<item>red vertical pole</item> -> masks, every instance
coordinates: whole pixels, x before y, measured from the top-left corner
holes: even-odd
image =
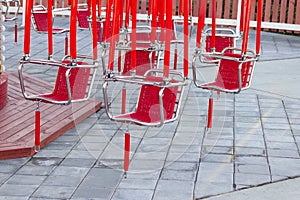
[[[154,43],[156,39],[156,35],[157,19],[157,0],[153,0],[152,3],[152,14],[151,29],[151,43]]]
[[[123,26],[123,16],[124,4],[124,0],[122,0],[120,2],[120,6],[119,15],[120,15],[119,20],[119,24],[120,30]]]
[[[257,15],[257,23],[256,38],[256,54],[259,54],[260,52],[260,48],[261,34],[260,36],[261,31],[262,15],[262,10],[263,4],[262,0],[258,0]]]
[[[179,0],[179,4],[178,8],[179,6],[178,11],[178,15],[181,16],[182,16],[182,10],[183,4],[182,6],[183,0]]]
[[[18,41],[18,26],[17,21],[16,19],[14,28],[15,36],[14,34],[15,38],[14,36],[14,42],[17,43]]]
[[[188,75],[188,59],[189,46],[188,42],[189,35],[188,31],[189,27],[188,19],[189,15],[189,0],[185,0],[184,7],[184,77],[187,77]]]
[[[215,44],[216,28],[216,0],[212,0],[212,37],[211,44],[212,42],[211,46],[211,48],[212,46],[211,51],[215,51]]]
[[[53,54],[53,36],[52,19],[52,10],[53,0],[48,0],[48,54],[49,58],[51,58]]]
[[[125,138],[124,153],[124,169],[125,173],[127,172],[129,168],[130,156],[130,136],[129,132],[126,132],[125,134]]]
[[[40,149],[40,115],[39,104],[38,102],[38,106],[35,112],[35,150],[37,153]]]
[[[245,13],[247,8],[246,9],[247,5],[246,0],[242,0],[241,6],[241,10],[240,23],[240,31],[243,32],[244,32],[245,17]]]
[[[120,5],[118,1],[119,0],[114,0],[113,20],[112,25],[113,23],[112,35],[110,47],[109,60],[109,70],[111,70],[111,72],[114,68],[114,61],[115,49],[116,37],[118,33],[119,35],[119,24],[118,26],[119,14]]]
[[[132,44],[131,43],[132,47],[131,62],[132,66],[131,69],[136,69],[136,34],[137,18],[137,0],[132,0],[131,10],[132,14]]]
[[[113,0],[107,0],[106,9],[106,17],[104,33],[104,41],[107,41],[109,35],[109,31],[112,31],[110,30],[111,16],[111,8]]]
[[[197,31],[196,44],[197,48],[200,48],[201,39],[202,35],[202,31],[204,27],[206,14],[206,0],[201,0],[203,1],[200,1],[199,11],[198,18],[198,22],[197,27],[198,25]]]
[[[212,124],[213,110],[213,98],[211,97],[209,98],[208,111],[208,117],[207,124],[207,128],[212,128]]]
[[[93,0],[91,1],[92,5],[92,31],[93,39],[92,37],[93,49],[93,59],[94,61],[97,60],[98,55],[97,40],[97,24],[96,17],[97,19],[96,12],[96,2],[97,4],[96,0]],[[99,12],[99,8],[98,6],[98,10]]]
[[[245,19],[244,32],[242,46],[242,52],[245,54],[247,50],[248,42],[248,38],[250,26],[250,19],[251,7],[252,3],[251,0],[247,0],[247,6],[245,14]]]
[[[148,17],[151,15],[153,3],[153,0],[149,0],[148,9]]]
[[[101,17],[101,13],[102,9],[101,11],[102,7],[102,0],[98,0],[97,2],[98,8],[98,16]]]
[[[170,43],[172,27],[172,0],[166,0],[165,4],[169,6],[166,6],[166,39],[165,44],[164,61],[164,77],[169,77],[169,73],[170,59]]]
[[[33,5],[33,0],[27,0],[26,7],[25,20],[24,37],[24,54],[25,54],[29,55],[30,51],[30,36],[31,20],[31,13]]]
[[[126,6],[125,10],[126,14],[125,19],[125,27],[128,28],[129,26],[130,11],[131,7],[131,1],[130,0],[126,0]]]
[[[159,6],[160,10],[159,8],[159,25],[161,28],[160,37],[160,41],[163,42],[165,38],[165,22],[164,18],[165,10],[165,6],[166,0],[161,0]],[[171,3],[170,5],[172,5]]]
[[[122,90],[122,103],[121,114],[125,114],[126,112],[126,91],[125,84]]]
[[[71,9],[70,26],[70,55],[71,59],[76,59],[77,46],[76,42],[77,20],[77,12],[78,0],[73,0],[71,5]]]

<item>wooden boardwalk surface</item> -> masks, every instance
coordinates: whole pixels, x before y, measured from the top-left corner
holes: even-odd
[[[35,113],[36,103],[31,101],[25,100],[21,93],[19,81],[17,72],[8,72],[9,79],[8,84],[8,100],[7,104],[0,112],[0,159],[16,158],[30,156],[34,154]],[[66,106],[42,103],[40,104],[41,118],[41,149],[43,147],[82,121],[92,114],[99,110],[101,106],[101,102],[94,99],[87,100],[89,101]],[[49,84],[38,79],[30,77],[31,84],[27,87],[33,91],[39,88],[52,88]]]

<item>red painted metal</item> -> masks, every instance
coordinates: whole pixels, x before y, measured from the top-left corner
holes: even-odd
[[[72,3],[71,8],[70,28],[70,55],[71,59],[76,59],[77,46],[76,35],[77,37],[76,31],[77,33],[77,16],[78,4],[78,0],[74,0],[70,3]]]
[[[18,26],[16,21],[14,28],[14,34],[15,32],[14,38],[14,42],[17,43],[18,41]]]
[[[78,12],[78,25],[80,28],[87,29],[89,28],[89,23],[87,19],[89,15],[89,11],[86,9],[79,9]]]
[[[184,7],[184,77],[187,77],[188,75],[189,55],[189,43],[188,45],[189,39],[189,35],[188,31],[189,27],[188,19],[189,15],[188,13],[189,9],[189,2],[192,2],[188,0],[185,0]]]
[[[131,69],[136,69],[136,40],[137,35],[136,31],[137,21],[137,0],[132,0],[132,6],[131,4],[132,11],[131,9],[132,13],[132,41],[131,48],[132,46],[131,63],[132,65]]]
[[[183,4],[183,0],[179,0],[178,13],[179,16],[182,16],[182,10]]]
[[[129,168],[130,156],[130,133],[128,132],[126,133],[125,134],[125,138],[124,153],[124,171],[127,172]]]
[[[152,10],[152,14],[151,29],[151,42],[154,43],[156,39],[156,36],[157,32],[156,34],[157,20],[156,22],[157,14],[157,0],[153,0],[152,5],[153,3]]]
[[[244,32],[242,46],[242,52],[245,54],[247,50],[248,44],[248,40],[250,25],[250,17],[252,2],[251,0],[247,0],[247,8],[245,14],[245,19]]]
[[[258,0],[257,13],[257,22],[256,39],[256,54],[259,54],[260,52],[260,47],[261,35],[261,31],[262,15],[263,4],[262,0]]]
[[[93,0],[91,1],[92,5],[92,32],[93,38],[92,36],[93,50],[93,60],[97,60],[98,55],[97,40],[98,42],[97,33],[97,24],[96,17],[97,19],[96,12],[96,0]],[[99,6],[98,9],[99,11]],[[101,11],[101,8],[100,9]]]
[[[52,24],[53,26],[52,19],[52,8],[53,0],[48,0],[48,14],[47,18],[48,22],[48,28],[47,26],[48,32],[48,55],[51,56],[53,55],[53,28]],[[67,55],[66,53],[65,55]]]
[[[213,110],[213,98],[209,98],[208,111],[207,127],[208,128],[212,128],[212,124]]]
[[[66,34],[65,39],[65,55],[68,55],[68,48],[69,44],[68,46],[69,40],[68,42],[68,37]]]
[[[110,41],[111,41],[110,45],[109,62],[109,70],[113,71],[114,67],[114,63],[115,49],[116,37],[115,37],[118,33],[118,29],[119,29],[118,25],[119,15],[119,7],[118,9],[119,4],[117,0],[115,0],[114,3],[113,16],[113,20],[112,25],[113,23],[112,32],[112,37]],[[106,20],[106,25],[109,23],[107,23],[108,18]],[[109,29],[105,29],[105,32],[109,31],[107,30]]]
[[[170,59],[170,46],[171,42],[170,42],[172,31],[172,0],[166,0],[166,5],[169,5],[167,6],[166,7],[166,39],[165,43],[164,60],[164,77],[169,77]]]
[[[126,112],[126,90],[125,85],[122,90],[122,103],[121,114],[125,114]]]
[[[130,0],[126,0],[126,4],[125,11],[126,15],[125,16],[125,27],[128,28],[129,26],[130,13],[131,5],[131,1]]]
[[[206,0],[203,0],[201,1],[200,2],[199,10],[198,23],[197,36],[196,40],[196,44],[197,48],[200,48],[202,33],[202,31],[204,27],[205,18],[206,14]]]
[[[102,0],[97,0],[98,12],[98,13],[99,18],[101,16],[102,8]]]
[[[111,16],[111,9],[113,1],[114,0],[107,0],[106,9],[106,18],[104,30],[104,36],[103,40],[106,41],[108,40],[109,36],[109,31],[111,30],[110,28],[111,24],[110,26]]]
[[[212,36],[211,47],[212,47],[210,51],[213,51],[211,50],[215,49],[215,45],[216,29],[216,9],[217,3],[216,5],[216,0],[212,0]]]
[[[28,54],[29,56],[30,50],[30,33],[31,21],[31,17],[26,17],[25,20],[24,37],[24,54]],[[26,16],[31,16],[31,13],[33,5],[33,0],[28,0],[26,6]]]
[[[165,18],[164,20],[165,12],[165,6],[166,0],[161,0],[163,1],[160,1],[158,13],[159,13],[159,26],[161,29],[160,36],[160,40],[162,43],[165,39]]]
[[[39,151],[40,147],[41,136],[40,127],[40,112],[38,107],[35,113],[35,151]]]

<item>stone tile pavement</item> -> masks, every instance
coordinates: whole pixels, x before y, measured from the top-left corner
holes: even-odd
[[[290,81],[300,80],[300,73],[296,68],[300,60],[300,37],[263,32],[262,37],[262,60],[258,62],[252,88],[237,95],[223,94],[215,97],[213,129],[209,132],[205,132],[207,102],[209,94],[205,91],[198,89],[191,83],[186,87],[182,112],[178,121],[160,128],[146,128],[134,126],[129,127],[132,136],[130,169],[126,180],[123,176],[122,166],[123,162],[123,134],[126,127],[110,121],[102,109],[50,144],[32,157],[0,161],[0,199],[32,200],[45,199],[68,199],[81,200],[85,199],[140,200],[171,200],[205,199],[215,195],[217,199],[243,199],[254,197],[261,199],[259,195],[260,185],[266,185],[271,193],[282,187],[286,180],[297,182],[300,172],[300,110],[299,86],[290,86]],[[7,29],[5,33],[6,59],[6,70],[17,70],[18,61],[22,56],[22,28],[19,33],[19,44],[12,44],[13,32],[12,24],[6,23]],[[47,47],[46,36],[32,32],[32,58],[47,58]],[[83,53],[91,53],[89,34],[88,30],[78,30],[78,50]],[[28,73],[51,82],[55,80],[51,69],[31,69]],[[54,58],[59,59],[63,56],[64,35],[55,35]],[[101,80],[98,80],[94,92],[95,98],[101,98]],[[65,27],[65,19],[57,19],[56,23]],[[287,195],[300,195],[286,188]],[[190,43],[191,55],[195,44],[192,39]],[[117,84],[111,94],[118,95]],[[139,90],[133,88],[129,91],[133,94]],[[271,199],[276,199],[276,196],[267,196]],[[282,82],[275,87],[271,85]],[[250,40],[254,41],[251,34]]]

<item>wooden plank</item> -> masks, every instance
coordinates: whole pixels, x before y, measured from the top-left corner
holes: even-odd
[[[237,17],[238,4],[238,0],[232,0],[232,12],[231,19],[236,19]]]
[[[231,0],[224,0],[224,17],[222,18],[229,19],[231,18],[230,13],[231,4]]]
[[[192,15],[198,17],[199,15],[199,11],[200,1],[195,0],[193,3]]]
[[[218,18],[222,18],[223,10],[223,0],[217,0],[217,8],[216,13],[217,11],[216,16]]]
[[[295,0],[289,0],[288,12],[287,23],[289,24],[293,24],[294,22],[294,16],[295,4]],[[286,32],[290,33],[293,31],[288,31]]]
[[[286,23],[286,20],[287,16],[286,18],[287,6],[287,0],[281,0],[280,13],[280,17],[279,22],[282,23]],[[283,30],[279,30],[279,32],[284,32]]]
[[[274,22],[278,22],[279,14],[278,16],[279,8],[279,0],[274,0],[273,4],[272,15],[272,20],[270,21]],[[277,31],[273,29],[272,31]]]
[[[141,12],[142,14],[146,14],[146,4],[147,4],[146,0],[141,0]]]
[[[264,12],[263,21],[268,22],[270,22],[271,18],[271,0],[266,0],[265,3],[264,7],[265,6]],[[264,29],[263,30],[267,31],[270,29]]]
[[[296,12],[295,23],[296,24],[300,24],[300,0],[297,0]],[[300,32],[294,32],[299,34]]]

